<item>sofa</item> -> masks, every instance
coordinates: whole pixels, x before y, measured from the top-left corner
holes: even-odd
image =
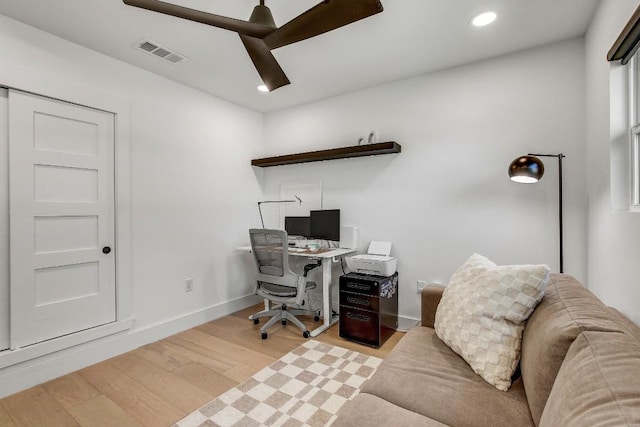
[[[551,273],[542,298],[526,322],[522,336],[520,361],[508,391],[498,390],[475,373],[466,362],[439,339],[434,329],[436,311],[445,287],[429,285],[421,292],[421,323],[407,332],[369,380],[363,384],[358,395],[344,405],[334,423],[333,427],[362,426],[579,426],[640,426],[640,328],[615,309],[606,306],[571,275]]]

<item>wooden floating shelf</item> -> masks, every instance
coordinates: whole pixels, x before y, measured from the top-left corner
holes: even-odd
[[[401,146],[395,142],[391,141],[371,144],[353,146],[331,149],[315,151],[286,155],[255,159],[251,161],[251,166],[264,167],[268,167],[319,161],[341,159],[355,157],[397,153],[401,153]]]

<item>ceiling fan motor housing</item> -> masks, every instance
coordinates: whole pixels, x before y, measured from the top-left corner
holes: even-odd
[[[273,28],[277,28],[271,12],[268,6],[262,5],[255,6],[251,15],[249,19],[250,22],[262,25],[268,27]]]

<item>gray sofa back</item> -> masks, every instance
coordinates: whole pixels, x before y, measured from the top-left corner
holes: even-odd
[[[567,427],[596,426],[624,426],[640,424],[640,395],[638,379],[640,379],[640,342],[631,335],[621,333],[587,331],[580,334],[571,346],[559,371],[540,420],[540,426],[562,426]]]
[[[537,425],[541,425],[541,417],[553,388],[559,371],[571,346],[582,333],[593,331],[610,333],[612,338],[629,331],[630,326],[621,323],[620,314],[607,307],[579,282],[574,278],[568,275],[552,274],[546,287],[544,297],[527,322],[523,335],[521,360],[520,364],[522,377],[533,421]],[[580,390],[580,394],[589,390]],[[567,359],[567,364],[572,363]]]

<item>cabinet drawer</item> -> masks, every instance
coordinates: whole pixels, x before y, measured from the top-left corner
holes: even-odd
[[[380,300],[378,296],[374,296],[354,293],[352,292],[340,291],[339,302],[340,306],[346,306],[368,310],[378,312],[379,310],[379,304]]]
[[[369,295],[374,295],[379,296],[379,285],[377,281],[369,280],[363,280],[353,279],[343,275],[340,279],[340,289],[346,291]]]
[[[343,338],[376,347],[380,345],[379,315],[375,313],[348,307],[341,307],[340,312],[339,335]]]

